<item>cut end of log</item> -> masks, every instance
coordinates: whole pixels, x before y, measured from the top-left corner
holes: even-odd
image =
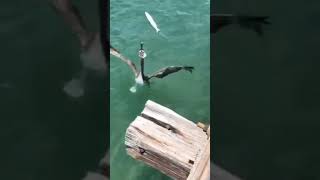
[[[126,132],[125,140],[125,144],[127,147],[127,153],[135,159],[139,160],[157,169],[163,173],[174,179],[186,180],[193,168],[200,160],[206,147],[210,147],[208,144],[208,137],[206,133],[194,123],[171,110],[154,102],[149,100],[146,104],[144,109],[141,114],[131,123]]]

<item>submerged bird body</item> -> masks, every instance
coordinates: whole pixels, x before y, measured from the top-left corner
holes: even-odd
[[[138,70],[133,62],[122,55],[120,53],[110,49],[110,54],[111,54],[117,57],[123,61],[126,62],[133,72],[135,77],[135,80],[136,84],[143,85],[147,84],[148,86],[150,83],[150,79],[155,77],[156,78],[163,78],[169,75],[177,72],[181,70],[185,70],[191,73],[194,69],[194,67],[190,66],[170,66],[163,68],[162,68],[154,73],[153,73],[149,75],[144,75],[144,62],[143,64],[144,59],[142,59],[139,61],[143,63],[140,64],[140,70]]]
[[[168,66],[170,67],[163,68],[153,74],[149,76],[147,76],[148,81],[149,80],[154,77],[159,78],[163,78],[170,74],[177,72],[181,70],[185,70],[190,72],[191,74],[192,72],[194,68],[195,67],[189,66]]]

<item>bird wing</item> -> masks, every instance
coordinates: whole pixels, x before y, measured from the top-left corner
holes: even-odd
[[[182,69],[190,72],[191,74],[194,67],[190,66],[168,66],[170,67],[166,67],[161,69],[154,73],[149,76],[148,75],[148,79],[150,79],[154,77],[158,78],[162,78],[165,77],[170,74],[180,71]]]
[[[127,64],[132,70],[136,77],[139,73],[139,72],[136,67],[134,63],[130,60],[124,56],[117,50],[115,48],[111,47],[110,50],[110,54],[118,58]]]

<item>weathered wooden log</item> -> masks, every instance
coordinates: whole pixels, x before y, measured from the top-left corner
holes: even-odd
[[[199,180],[197,178],[210,178],[210,139],[205,131],[194,123],[171,110],[154,102],[149,100],[146,104],[144,109],[141,114],[131,123],[126,132],[125,141],[127,148],[127,153],[134,158],[143,162],[157,169],[163,173],[174,179],[185,180]]]

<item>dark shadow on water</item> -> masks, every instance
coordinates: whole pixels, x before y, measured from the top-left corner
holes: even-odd
[[[309,23],[318,16],[313,7],[320,4],[316,2],[301,4],[290,1],[249,1],[245,3],[232,1],[216,1],[215,9],[220,12],[248,12],[254,15],[268,15],[272,24],[265,32],[264,38],[259,38],[250,32],[243,31],[238,27],[231,27],[216,35],[213,43],[214,63],[213,69],[214,73],[213,83],[214,91],[213,98],[214,110],[213,117],[215,142],[213,147],[215,163],[220,164],[244,179],[253,180],[283,179],[288,180],[299,180],[306,179],[315,180],[320,178],[317,163],[320,159],[315,153],[320,150],[319,143],[316,143],[319,136],[320,118],[319,94],[320,86],[316,79],[320,76],[320,65],[317,60],[319,56],[316,47],[320,40],[315,31],[320,28],[319,23]]]
[[[79,60],[80,51],[76,38],[67,28],[63,22],[48,5],[47,1],[18,1],[13,3],[9,1],[3,1],[0,8],[4,18],[4,24],[0,25],[3,39],[0,44],[3,59],[0,63],[0,82],[10,82],[10,89],[5,85],[0,86],[0,139],[2,144],[0,151],[0,166],[1,170],[0,179],[24,179],[35,180],[39,179],[54,180],[59,179],[63,180],[82,179],[87,171],[96,169],[100,160],[108,148],[109,140],[107,131],[109,124],[106,109],[108,102],[106,95],[99,91],[88,91],[87,95],[80,100],[75,100],[67,96],[63,91],[63,83],[70,79],[75,71],[79,69]],[[87,18],[92,20],[88,26],[92,26],[99,21],[96,17],[95,3],[86,3],[81,3],[81,9],[85,9]],[[95,83],[91,83],[92,89],[101,87]]]

